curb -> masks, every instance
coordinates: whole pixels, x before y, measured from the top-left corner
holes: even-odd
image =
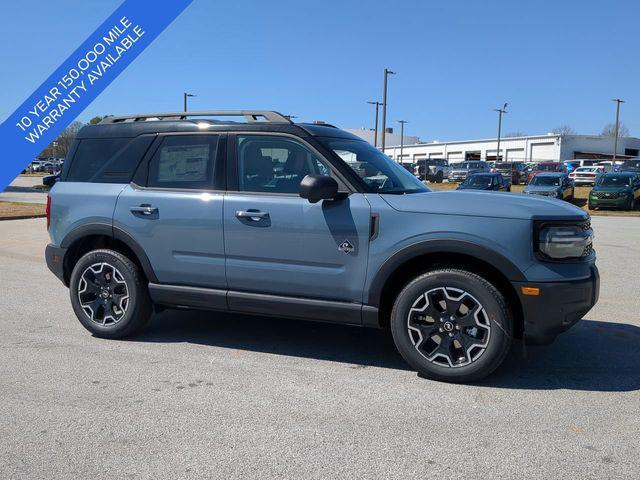
[[[10,216],[0,216],[0,221],[17,220],[28,219],[41,218],[45,218],[47,214],[34,214],[32,215]]]

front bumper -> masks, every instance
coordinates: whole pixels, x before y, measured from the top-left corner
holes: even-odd
[[[597,302],[599,295],[599,275],[597,267],[593,264],[590,277],[584,280],[561,282],[512,282],[522,303],[524,318],[524,334],[528,344],[550,344],[558,334],[567,330],[580,320]],[[540,293],[536,296],[524,295],[521,287],[529,287],[538,288]]]
[[[64,276],[64,260],[67,249],[65,248],[56,247],[56,245],[48,244],[45,250],[45,258],[47,266],[52,273],[62,281],[66,286],[66,282]]]
[[[590,196],[589,199],[589,203],[591,206],[602,207],[613,207],[622,208],[626,206],[628,202],[628,197],[610,198],[594,198]]]

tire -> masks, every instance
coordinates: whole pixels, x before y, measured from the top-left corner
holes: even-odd
[[[442,183],[443,181],[443,173],[442,171],[438,171],[435,176],[435,182],[438,183]]]
[[[391,330],[395,344],[403,358],[421,375],[431,379],[457,383],[477,381],[492,373],[503,361],[511,345],[513,334],[513,322],[510,311],[503,296],[494,286],[478,275],[464,270],[454,269],[443,269],[429,272],[418,277],[405,286],[396,299],[391,314]],[[442,307],[441,299],[445,302],[446,308]]]
[[[630,197],[624,209],[625,210],[629,211],[634,210],[635,205],[634,204],[634,199]]]
[[[152,308],[147,283],[139,269],[130,259],[118,252],[106,249],[90,251],[80,258],[76,264],[71,275],[69,291],[73,309],[80,323],[96,337],[115,339],[130,336],[142,330],[151,318]]]

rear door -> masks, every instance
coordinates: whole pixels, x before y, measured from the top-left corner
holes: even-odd
[[[234,147],[228,181],[229,187],[224,206],[224,221],[228,286],[230,291],[262,293],[292,297],[312,298],[357,303],[361,302],[367,262],[370,226],[370,205],[362,193],[352,193],[342,200],[323,201],[313,204],[299,196],[299,183],[307,175],[330,175],[337,179],[342,191],[346,188],[327,160],[308,144],[297,138],[287,135],[238,134],[229,138],[229,145]],[[229,303],[233,302],[234,294],[229,292]]]
[[[166,284],[198,286],[222,289],[226,288],[223,229],[224,168],[220,160],[224,151],[225,137],[215,134],[173,134],[160,135],[141,164],[131,184],[125,187],[118,199],[114,215],[114,228],[119,229],[132,237],[146,253],[159,282]]]

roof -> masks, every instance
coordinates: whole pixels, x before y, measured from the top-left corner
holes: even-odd
[[[264,111],[227,111],[225,112],[182,112],[158,114],[151,113],[126,116],[108,117],[98,124],[84,126],[78,133],[77,138],[132,138],[144,134],[179,132],[253,131],[261,132],[289,133],[302,137],[325,136],[365,141],[359,137],[327,124],[294,123],[286,117],[276,112]],[[229,119],[222,120],[207,118],[194,119],[189,117],[204,117],[202,116],[244,117],[248,122],[239,122]],[[261,115],[267,120],[257,120]]]

